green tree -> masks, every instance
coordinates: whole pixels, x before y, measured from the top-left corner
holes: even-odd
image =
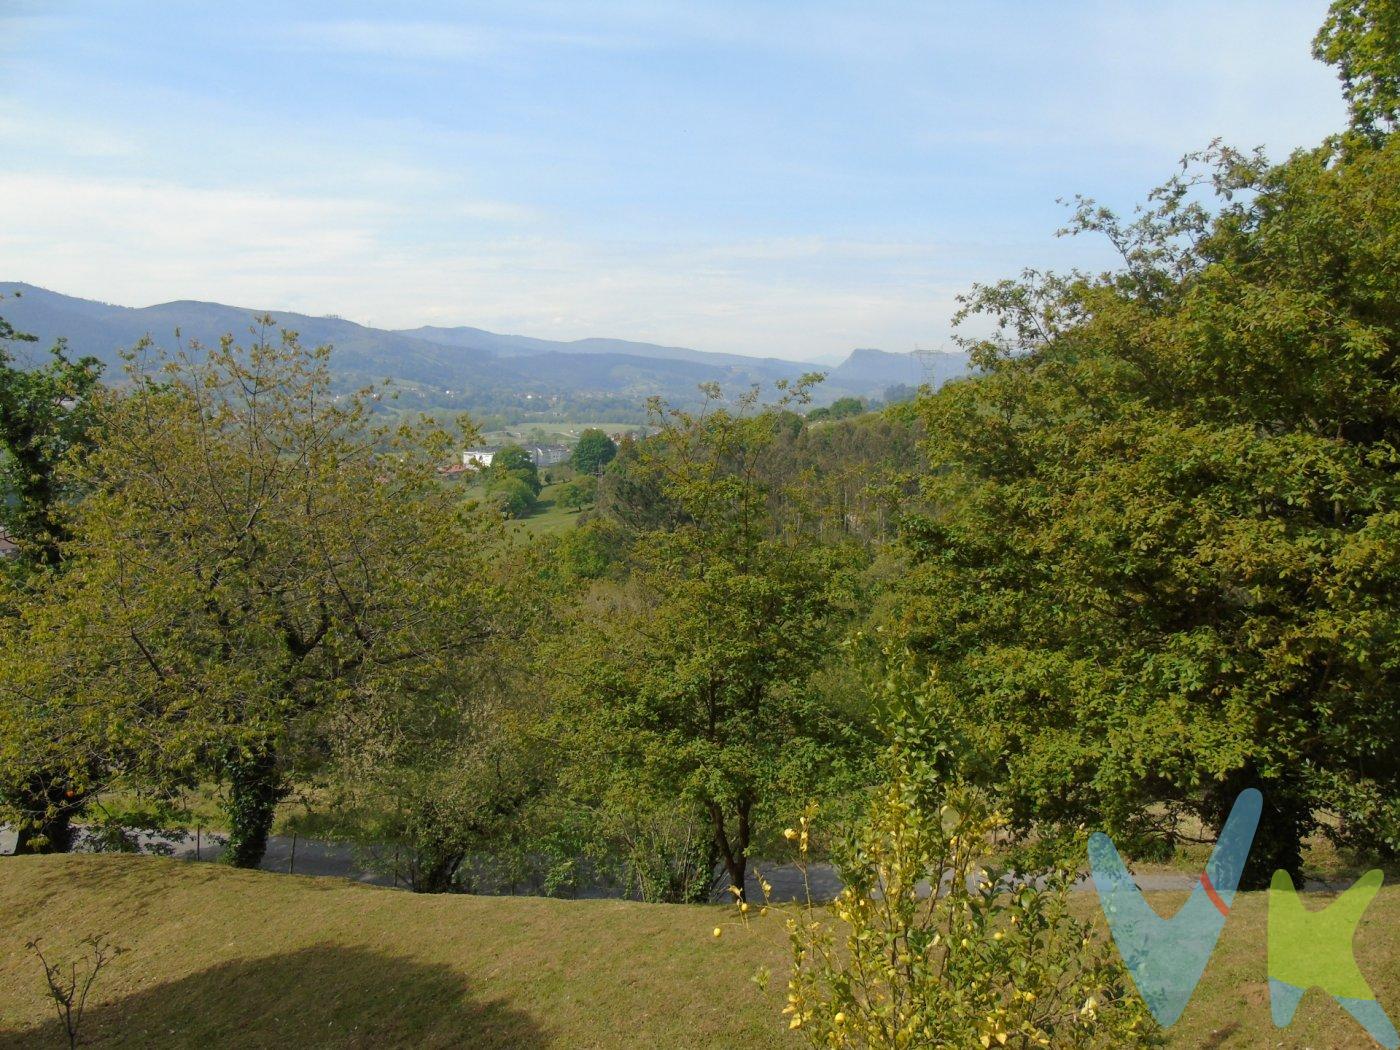
[[[597,493],[597,479],[590,475],[585,475],[563,485],[558,492],[557,499],[562,506],[578,511],[593,502]]]
[[[555,542],[555,551],[561,572],[573,581],[597,579],[624,571],[627,537],[614,521],[604,518],[594,517],[558,536]]]
[[[518,478],[523,481],[530,487],[532,495],[537,495],[542,487],[536,466],[529,454],[523,447],[516,445],[506,445],[493,456],[490,472],[492,479]]]
[[[76,477],[88,492],[71,519],[66,569],[41,602],[29,604],[4,653],[3,760],[68,764],[83,793],[119,782],[170,783],[213,777],[226,785],[232,863],[254,867],[261,858],[274,811],[299,763],[317,760],[319,730],[331,712],[448,672],[462,645],[490,633],[489,608],[479,587],[485,519],[462,519],[436,473],[447,438],[373,429],[366,399],[329,396],[328,347],[305,353],[290,332],[273,343],[266,318],[246,352],[228,340],[200,357],[178,356],[157,373],[134,368],[128,391],[99,405],[102,440]]]
[[[921,749],[937,749],[948,772],[1007,790],[1017,823],[1093,821],[1145,849],[1170,848],[1186,815],[1218,827],[1241,788],[1257,785],[1267,801],[1245,879],[1259,886],[1276,867],[1298,873],[1301,841],[1327,809],[1346,817],[1334,837],[1371,848],[1399,846],[1400,712],[1391,699],[1400,687],[1400,462],[1394,453],[1400,438],[1400,272],[1393,266],[1400,228],[1400,143],[1394,136],[1373,149],[1301,153],[1279,166],[1221,149],[1199,177],[1192,171],[1167,184],[1132,224],[1082,201],[1071,229],[1104,233],[1123,251],[1123,267],[1098,277],[1041,275],[974,290],[965,312],[991,315],[1000,334],[974,347],[983,376],[945,388],[920,406],[929,435],[925,498],[935,511],[909,519],[906,630],[939,676],[926,710],[905,729]],[[1221,194],[1212,211],[1197,193],[1202,185]]]
[[[829,407],[829,418],[836,420],[852,417],[861,414],[866,411],[866,405],[863,399],[854,397],[843,397],[835,400]]]
[[[571,457],[572,464],[579,473],[585,475],[597,475],[616,457],[618,450],[616,443],[603,430],[590,428],[583,431]]]
[[[66,533],[62,512],[73,496],[63,481],[62,468],[70,453],[86,446],[93,421],[90,409],[92,396],[99,383],[101,365],[92,357],[70,360],[61,342],[49,351],[51,360],[42,367],[25,368],[17,362],[5,343],[32,342],[34,337],[16,331],[0,317],[0,454],[0,487],[8,497],[0,506],[0,525],[16,540],[25,563],[52,569],[58,566]]]
[[[722,861],[732,885],[743,888],[749,851],[777,819],[785,785],[810,784],[840,760],[843,725],[803,684],[828,653],[852,602],[854,588],[850,553],[781,535],[769,510],[786,495],[767,485],[762,467],[780,420],[773,411],[747,415],[716,410],[698,415],[672,411],[640,452],[644,468],[664,495],[684,512],[682,524],[638,533],[631,547],[631,576],[621,587],[600,586],[579,606],[555,664],[561,674],[559,732],[580,757],[573,770],[577,787],[619,818],[664,810],[682,820],[671,840],[689,842],[686,826],[707,828],[701,848]],[[682,861],[672,872],[696,869]]]
[[[1376,142],[1400,126],[1400,3],[1395,0],[1334,0],[1313,44],[1315,58],[1336,66],[1350,109],[1352,128]]]
[[[14,607],[33,597],[25,592],[44,587],[50,575],[60,569],[67,532],[65,514],[77,494],[64,477],[65,463],[88,447],[93,423],[91,404],[99,385],[100,365],[93,358],[70,360],[61,342],[50,350],[50,360],[41,367],[24,367],[7,344],[34,342],[34,337],[17,331],[0,317],[0,526],[17,544],[19,551],[11,601],[0,604]],[[59,769],[27,762],[0,764],[0,797],[16,815],[17,853],[68,851],[73,842],[72,819],[86,803],[86,796],[74,790],[72,781]]]
[[[517,473],[493,474],[487,483],[486,490],[488,501],[499,510],[503,516],[516,519],[528,516],[534,508],[536,492],[525,479]]]
[[[520,652],[531,647],[512,631],[459,650],[456,667],[444,667],[429,681],[407,682],[398,691],[375,694],[367,703],[338,711],[329,739],[335,763],[328,809],[336,835],[357,844],[366,860],[374,867],[405,882],[414,892],[488,891],[531,874],[537,852],[528,849],[529,809],[549,783],[552,743],[538,734],[538,698],[521,664]],[[507,556],[501,567],[516,570],[496,583],[506,593],[533,578],[528,566],[520,566]],[[474,878],[482,867],[487,883],[474,885]]]

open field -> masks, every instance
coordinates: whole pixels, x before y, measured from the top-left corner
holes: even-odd
[[[544,485],[537,499],[535,510],[528,516],[510,523],[515,529],[537,535],[554,535],[574,527],[579,516],[579,511],[563,507],[557,503],[557,496],[563,484]]]
[[[600,429],[611,435],[621,433],[638,434],[648,429],[645,424],[596,421],[592,422],[532,422],[501,429],[487,431],[482,434],[482,442],[488,444],[502,444],[527,442],[537,440],[566,443],[576,442],[584,429]]]
[[[291,877],[143,857],[74,856],[0,859],[0,1046],[58,1045],[62,1037],[49,1016],[38,965],[23,945],[34,936],[61,959],[86,935],[99,932],[132,951],[118,958],[95,987],[85,1032],[99,1046],[723,1047],[794,1047],[779,1023],[783,957],[779,922],[756,934],[730,926],[717,942],[709,930],[730,915],[718,907],[655,906],[624,902],[414,895],[327,879]],[[1242,894],[1205,978],[1170,1043],[1179,1047],[1374,1047],[1341,1009],[1315,990],[1306,997],[1293,1026],[1279,1032],[1269,1023],[1264,948],[1264,895]],[[1387,887],[1372,905],[1356,939],[1356,957],[1390,1013],[1400,1012],[1400,956],[1392,932],[1400,923],[1400,892]],[[776,979],[765,993],[748,980],[759,963],[773,967]],[[1153,900],[1165,912],[1183,896],[1159,893]]]
[[[509,527],[520,532],[537,535],[554,535],[574,528],[580,512],[557,504],[557,496],[564,482],[542,486],[534,510],[526,517],[509,521]],[[485,486],[476,480],[460,484],[461,498],[465,500],[483,500],[486,495]]]

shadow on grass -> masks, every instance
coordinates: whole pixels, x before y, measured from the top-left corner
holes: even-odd
[[[364,949],[320,946],[262,959],[231,962],[114,1001],[90,1005],[80,1030],[83,1045],[149,1047],[440,1047],[515,1048],[549,1046],[550,1038],[531,1018],[502,1003],[473,1000],[463,976],[445,966],[410,961]],[[66,1046],[66,1037],[56,1021],[17,1029],[8,1018],[0,1031],[0,1047]],[[133,952],[102,974],[108,981],[139,961]]]

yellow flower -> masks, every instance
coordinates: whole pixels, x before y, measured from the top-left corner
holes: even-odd
[[[717,926],[713,929],[713,937],[718,938],[722,937],[722,931],[721,927]]]
[[[1091,995],[1086,1000],[1080,1010],[1081,1016],[1089,1020],[1093,1020],[1096,1016],[1097,1007],[1098,1005],[1095,997]]]
[[[750,905],[746,902],[741,902],[739,906],[740,913],[747,913],[750,909]]]
[[[1004,934],[1001,930],[994,933],[994,940],[1000,941],[1004,938]]]
[[[800,1027],[802,1023],[801,1015],[794,1015],[791,1020],[789,1026],[790,1029],[796,1029]]]
[[[846,1015],[842,1012],[838,1011],[833,1018],[834,1023],[839,1026],[844,1024],[846,1020]]]
[[[795,840],[798,836],[798,832],[790,827],[785,829],[783,833],[785,838],[789,840]]]

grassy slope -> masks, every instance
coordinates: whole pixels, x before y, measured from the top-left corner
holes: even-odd
[[[340,880],[287,877],[155,858],[0,858],[0,1046],[44,1045],[36,1036],[47,1017],[40,972],[23,945],[35,935],[61,959],[81,937],[97,931],[134,950],[118,959],[94,989],[88,1034],[118,1046],[718,1047],[783,1045],[774,1022],[778,1008],[747,981],[754,965],[754,941],[709,936],[718,913],[709,907],[660,907],[613,901],[570,902],[536,898],[430,897],[360,886]]]
[[[511,527],[524,533],[543,536],[557,534],[573,528],[577,523],[579,512],[559,505],[556,498],[564,483],[543,486],[537,499],[535,507],[527,517],[508,522]],[[461,486],[462,499],[483,499],[485,495],[485,486],[477,482],[468,482]]]
[[[85,1032],[105,1045],[168,1046],[789,1047],[778,1022],[781,979],[763,994],[747,979],[759,962],[781,971],[780,924],[763,936],[733,929],[716,942],[708,930],[725,917],[715,908],[527,898],[423,897],[329,880],[294,878],[151,858],[80,857],[0,859],[0,1046],[55,1045],[37,965],[23,946],[34,935],[62,959],[85,934],[101,932],[133,950],[116,961],[96,985]],[[1317,991],[1309,993],[1292,1028],[1276,1032],[1269,1023],[1264,967],[1264,897],[1243,894],[1207,975],[1172,1039],[1177,1047],[1373,1047],[1350,1019]],[[1400,891],[1386,889],[1372,906],[1357,938],[1357,957],[1391,1014],[1400,1016],[1400,956],[1393,931],[1400,927]],[[1182,895],[1165,895],[1156,902],[1165,911]]]
[[[579,515],[578,511],[566,508],[558,504],[557,497],[562,484],[543,486],[538,497],[535,510],[528,516],[511,524],[523,531],[537,535],[548,535],[560,533],[574,527]]]

